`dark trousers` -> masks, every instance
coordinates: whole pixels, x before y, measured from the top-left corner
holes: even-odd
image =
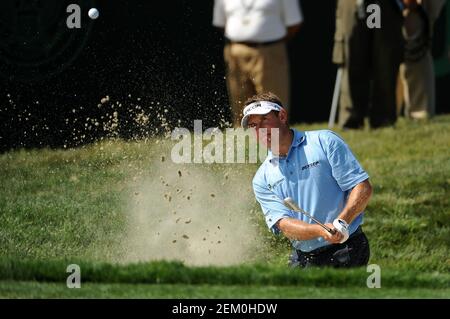
[[[294,250],[291,256],[291,267],[300,267],[304,268],[315,267],[324,267],[326,266],[338,268],[346,268],[363,266],[367,265],[370,255],[369,241],[360,227],[358,230],[353,233],[347,241],[341,244],[334,244],[316,249],[310,252],[303,252],[298,250]]]
[[[366,24],[366,19],[357,19],[348,42],[348,78],[352,105],[349,118],[343,127],[357,128],[364,126],[364,118],[368,115],[370,126],[374,128],[393,125],[396,121],[397,116],[396,109],[396,85],[399,66],[403,58],[403,39],[401,31],[402,23],[402,15],[394,1],[386,0],[366,0],[366,4],[374,3],[379,5],[381,9],[381,28],[369,29]]]

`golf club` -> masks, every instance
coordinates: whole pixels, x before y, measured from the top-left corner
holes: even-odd
[[[310,218],[326,230],[330,233],[333,234],[336,232],[335,230],[328,227],[309,214],[298,206],[293,200],[291,197],[287,197],[283,200],[283,204],[288,208],[291,210],[298,212],[299,212]]]

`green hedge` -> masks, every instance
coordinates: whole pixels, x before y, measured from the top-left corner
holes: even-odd
[[[50,261],[28,260],[17,260],[2,258],[0,262],[0,280],[9,280],[53,282],[65,282],[69,275],[66,271],[68,264],[78,264],[81,269],[81,282],[110,283],[137,283],[160,284],[195,284],[232,285],[265,285],[288,286],[328,287],[366,287],[366,281],[370,274],[364,269],[311,269],[305,270],[257,264],[226,267],[189,267],[177,262],[169,262],[165,261],[122,265],[115,264],[57,260]],[[450,275],[438,272],[430,273],[422,273],[415,271],[382,269],[381,268],[381,286],[388,288],[450,288]]]

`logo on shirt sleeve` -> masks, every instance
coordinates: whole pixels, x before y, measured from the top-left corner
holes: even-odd
[[[272,184],[268,184],[269,191],[270,190],[271,190],[275,188],[277,186],[284,181],[284,178],[282,178],[278,180]]]

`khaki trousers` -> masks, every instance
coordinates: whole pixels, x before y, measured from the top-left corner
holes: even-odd
[[[234,127],[240,127],[241,118],[244,104],[247,99],[256,94],[270,91],[278,96],[286,109],[287,111],[289,107],[290,81],[289,80],[289,65],[287,51],[285,42],[280,41],[276,43],[267,45],[253,46],[237,43],[230,43],[225,45],[224,52],[224,57],[227,67],[227,85]]]
[[[435,114],[435,79],[433,67],[433,61],[430,51],[423,58],[418,61],[412,62],[406,62],[401,65],[400,70],[400,77],[403,85],[403,89],[405,110],[405,115],[412,118],[419,119],[429,118]]]

